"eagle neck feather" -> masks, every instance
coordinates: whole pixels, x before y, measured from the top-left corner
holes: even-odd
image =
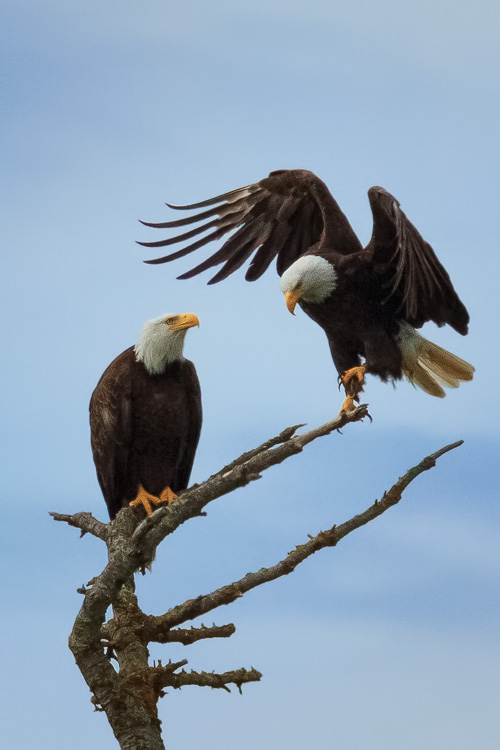
[[[168,365],[176,361],[183,359],[183,349],[186,330],[176,331],[169,331],[165,324],[148,325],[146,322],[141,332],[137,343],[134,348],[136,360],[142,362],[150,375],[162,374]]]

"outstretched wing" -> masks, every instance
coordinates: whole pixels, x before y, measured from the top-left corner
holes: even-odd
[[[418,328],[428,321],[432,321],[441,326],[447,323],[464,336],[467,332],[469,319],[468,312],[458,296],[447,272],[436,256],[432,248],[423,238],[402,210],[399,203],[390,193],[379,187],[372,187],[368,192],[374,220],[374,226],[372,238],[367,248],[371,253],[375,270],[383,277],[383,283],[387,291],[387,298],[392,299],[403,313],[406,321]]]
[[[126,492],[126,488],[129,475],[131,435],[131,393],[130,364],[133,359],[133,348],[130,348],[117,357],[104,372],[92,395],[89,408],[90,413],[91,445],[99,483],[108,508],[112,520],[121,508]]]
[[[209,209],[180,220],[161,223],[140,222],[149,227],[173,229],[208,220],[197,228],[159,242],[141,242],[137,244],[153,248],[164,247],[189,240],[209,230],[209,234],[173,253],[145,262],[157,264],[178,259],[237,229],[220,249],[204,261],[178,278],[188,279],[216,265],[225,264],[209,282],[209,285],[223,280],[239,268],[255,253],[246,274],[246,280],[257,280],[277,256],[277,270],[280,275],[307,250],[318,243],[328,241],[334,232],[339,232],[343,243],[338,252],[352,252],[361,249],[357,238],[339,207],[322,181],[311,172],[304,170],[279,170],[257,183],[243,187],[201,202],[182,206],[167,205],[177,210],[188,210],[214,206]]]

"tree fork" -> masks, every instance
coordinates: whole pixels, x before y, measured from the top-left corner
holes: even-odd
[[[292,572],[296,566],[320,549],[335,546],[343,537],[379,516],[389,508],[399,502],[406,487],[421,473],[433,467],[439,457],[461,445],[462,441],[447,446],[428,456],[408,471],[378,500],[361,513],[299,545],[275,565],[247,575],[208,594],[191,599],[158,616],[146,615],[139,607],[135,593],[134,574],[153,558],[157,545],[186,520],[200,515],[204,506],[221,496],[260,477],[261,472],[301,451],[309,442],[367,416],[366,406],[361,406],[351,412],[307,433],[295,435],[297,427],[289,428],[232,462],[200,485],[195,485],[181,494],[173,505],[158,509],[151,517],[139,523],[136,512],[129,508],[122,509],[113,522],[104,525],[87,513],[66,514],[52,513],[54,520],[65,522],[104,541],[108,548],[108,562],[103,572],[83,589],[84,600],[68,642],[76,661],[90,689],[95,709],[104,711],[122,750],[164,750],[157,705],[165,687],[179,688],[187,684],[229,690],[228,685],[235,684],[241,692],[242,684],[260,680],[262,674],[254,669],[239,669],[219,674],[211,672],[179,671],[188,661],[149,666],[148,642],[191,644],[203,638],[231,636],[235,631],[234,625],[172,629],[184,622],[233,601],[251,589]],[[113,605],[113,618],[105,623],[107,608]],[[117,658],[117,669],[111,664],[111,658]]]

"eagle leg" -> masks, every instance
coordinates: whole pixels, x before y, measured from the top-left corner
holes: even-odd
[[[353,386],[356,390],[356,395],[361,391],[364,380],[366,365],[362,365],[351,368],[340,375],[341,380],[347,393]],[[357,378],[358,384],[354,383]]]
[[[153,512],[152,505],[158,505],[164,502],[170,502],[177,497],[168,486],[161,494],[159,497],[153,495],[149,493],[140,485],[139,486],[137,497],[128,504],[132,507],[142,506],[145,510],[148,516],[151,516]]]
[[[362,365],[351,368],[340,375],[340,379],[344,387],[346,393],[346,397],[341,408],[340,413],[346,413],[355,409],[356,407],[355,401],[359,401],[359,394],[363,389],[365,370],[365,365]]]

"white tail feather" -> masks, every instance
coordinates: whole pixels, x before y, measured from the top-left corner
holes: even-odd
[[[418,386],[428,393],[441,398],[446,396],[442,386],[456,388],[462,382],[472,380],[475,369],[472,365],[448,351],[421,336],[415,329],[405,322],[401,327],[399,337],[400,347],[403,359],[403,373],[413,384]]]

